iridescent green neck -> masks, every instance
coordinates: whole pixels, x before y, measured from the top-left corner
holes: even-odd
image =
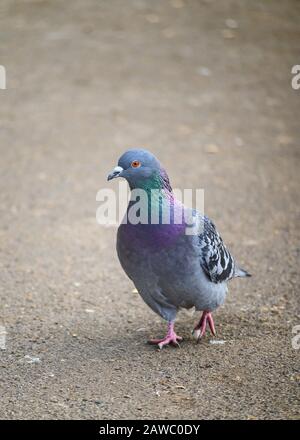
[[[144,215],[148,218],[148,223],[152,223],[154,215],[156,219],[155,223],[161,223],[166,221],[162,219],[169,219],[166,223],[170,223],[170,218],[173,218],[174,196],[167,174],[163,170],[154,174],[150,177],[141,179],[140,182],[135,182],[135,186],[132,190],[132,197],[129,203],[128,210],[137,202],[138,209],[143,210]]]
[[[141,179],[140,181],[135,182],[135,187],[130,189],[136,189],[138,188],[144,190],[148,193],[152,190],[160,190],[164,193],[167,193],[171,195],[173,192],[167,175],[164,170],[161,170],[161,172],[158,171],[152,174],[150,177]]]

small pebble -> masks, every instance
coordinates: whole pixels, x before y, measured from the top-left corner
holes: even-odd
[[[211,72],[209,68],[202,66],[197,69],[197,73],[200,75],[205,76],[207,77],[211,75]]]
[[[223,38],[226,39],[231,39],[235,38],[235,33],[230,29],[224,29],[222,32]]]
[[[238,24],[236,20],[229,18],[225,21],[227,27],[231,29],[236,29],[238,28]]]
[[[219,148],[216,144],[210,143],[212,144],[207,144],[205,147],[205,152],[211,154],[215,154],[219,152]]]

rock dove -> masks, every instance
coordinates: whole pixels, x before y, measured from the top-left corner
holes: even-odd
[[[108,181],[121,176],[127,180],[132,194],[142,190],[147,197],[130,198],[125,217],[118,229],[117,238],[117,252],[122,267],[135,286],[141,296],[151,309],[169,323],[166,336],[161,339],[153,339],[148,342],[161,348],[169,344],[176,345],[183,339],[175,333],[174,324],[177,312],[181,308],[193,308],[202,312],[202,316],[192,332],[198,341],[203,337],[208,323],[211,333],[216,335],[212,312],[224,303],[227,291],[227,282],[234,277],[247,277],[251,275],[237,265],[224,244],[213,222],[207,217],[192,209],[185,207],[174,195],[167,173],[153,154],[143,149],[130,149],[121,156],[116,167],[108,176]],[[201,225],[192,233],[186,233],[193,224]],[[139,219],[130,220],[132,208]],[[169,216],[169,222],[165,221],[166,212]],[[133,208],[139,202],[139,209]],[[141,210],[146,212],[142,218]],[[154,211],[159,214],[153,216]]]

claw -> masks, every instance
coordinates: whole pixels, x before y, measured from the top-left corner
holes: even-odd
[[[212,315],[210,312],[204,311],[199,321],[199,322],[194,329],[192,333],[197,340],[197,342],[199,342],[205,333],[207,325],[207,322],[212,333],[215,337],[216,333],[216,332],[214,323]]]
[[[216,336],[216,332],[214,322],[211,314],[209,313],[207,316],[208,323],[212,334],[214,335],[212,336]]]
[[[158,345],[159,349],[161,349],[165,346],[171,344],[175,346],[180,347],[179,341],[182,341],[183,338],[177,335],[174,330],[174,324],[175,323],[172,322],[168,323],[168,330],[167,334],[165,338],[159,339],[151,339],[147,342],[152,345]]]

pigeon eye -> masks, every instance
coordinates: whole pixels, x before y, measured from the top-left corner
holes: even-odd
[[[138,160],[134,160],[131,164],[131,167],[136,168],[140,167],[141,165],[141,164]]]

